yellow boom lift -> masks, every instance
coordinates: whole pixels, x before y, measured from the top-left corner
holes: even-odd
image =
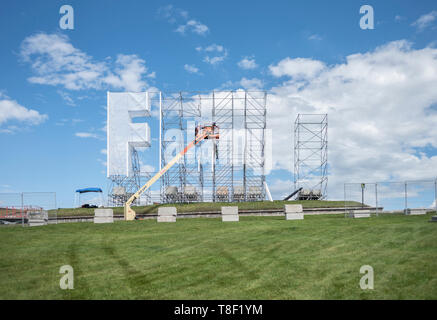
[[[195,130],[195,139],[192,141],[181,151],[163,168],[144,185],[134,194],[129,198],[124,207],[124,220],[134,220],[136,216],[135,211],[131,208],[131,204],[140,197],[142,193],[151,187],[153,183],[154,183],[177,162],[179,161],[179,159],[185,155],[189,149],[198,144],[205,139],[219,139],[219,129],[214,122],[211,126],[197,126]]]

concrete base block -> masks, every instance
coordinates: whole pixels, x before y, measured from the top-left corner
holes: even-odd
[[[359,210],[354,210],[353,213],[358,214],[370,214],[371,210],[370,212],[370,209],[357,209]]]
[[[94,217],[94,223],[112,223],[114,222],[113,215],[113,210],[111,209],[105,209],[99,208],[101,209],[95,209],[94,212],[95,216]]]
[[[176,207],[159,207],[158,210],[158,215],[157,222],[176,222],[177,211]]]
[[[237,222],[239,221],[238,206],[222,206],[221,209],[222,222]]]
[[[30,227],[37,226],[41,226],[49,224],[47,223],[49,222],[45,220],[41,220],[38,219],[34,220],[29,220],[28,224],[29,224]]]
[[[158,210],[158,215],[161,216],[175,216],[177,215],[177,211],[176,207],[159,207]]]
[[[427,209],[419,208],[415,209],[405,209],[404,212],[406,215],[425,215],[427,213]]]
[[[304,215],[301,211],[301,213],[286,213],[285,215],[285,219],[288,220],[302,220],[304,219]]]
[[[298,204],[296,205],[286,205],[284,206],[285,218],[287,220],[303,220],[304,218],[303,209],[302,205]]]
[[[284,211],[286,214],[301,213],[303,212],[303,208],[302,205],[298,204],[296,205],[285,205],[284,207]]]
[[[371,217],[371,213],[369,209],[357,209],[359,210],[354,210],[349,212],[348,216],[351,218],[367,218]]]
[[[158,216],[157,218],[157,222],[176,222],[176,216],[174,215],[169,215],[167,216]]]
[[[352,216],[354,218],[370,218],[371,216],[371,214],[369,213],[353,213]]]
[[[100,208],[101,209],[95,209],[94,212],[95,217],[113,217],[113,209],[105,208],[104,209]]]
[[[238,222],[239,220],[239,215],[222,215],[222,222]]]
[[[432,216],[430,222],[437,222],[437,216]]]
[[[221,207],[221,214],[224,215],[238,215],[238,206],[225,206]]]
[[[94,223],[113,223],[114,221],[113,217],[94,217]]]

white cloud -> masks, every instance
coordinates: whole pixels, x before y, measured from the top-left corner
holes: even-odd
[[[422,31],[433,24],[437,17],[437,11],[435,10],[433,11],[432,11],[419,17],[412,25],[413,26],[417,27],[418,31]]]
[[[76,125],[76,124],[84,121],[83,119],[73,118],[72,119],[68,118],[63,118],[56,122],[55,125],[59,126],[63,126],[67,124],[69,124],[73,126]]]
[[[216,56],[212,57],[208,56],[205,56],[204,61],[204,62],[208,63],[212,65],[215,65],[220,63],[223,62],[226,57],[226,55],[222,55],[224,56]]]
[[[311,40],[319,41],[323,39],[322,38],[320,35],[316,34],[313,34],[309,36],[308,39]]]
[[[184,67],[185,70],[190,73],[195,73],[195,74],[199,73],[199,69],[193,65],[191,65],[185,64]]]
[[[325,68],[325,64],[323,62],[306,58],[298,58],[292,59],[288,57],[279,62],[277,65],[270,65],[269,68],[271,73],[276,77],[287,76],[295,78],[305,78],[309,79],[315,76],[319,73]]]
[[[111,74],[104,78],[104,82],[116,88],[122,88],[127,91],[139,92],[144,90],[147,86],[147,83],[141,78],[147,73],[147,69],[145,65],[145,61],[136,55],[128,55],[118,54],[116,61],[116,67],[113,74]],[[153,78],[155,75],[153,72]]]
[[[147,75],[148,78],[155,79],[156,77],[156,72],[154,71]]]
[[[0,125],[0,133],[13,134],[19,131],[20,131],[20,127],[13,125],[8,125],[10,126],[2,127]]]
[[[189,16],[188,12],[185,10],[178,8],[177,8],[170,4],[159,8],[157,12],[159,16],[165,19],[170,23],[176,23],[177,20],[181,18],[182,19],[187,20]]]
[[[250,69],[254,69],[258,67],[258,66],[256,63],[254,58],[252,57],[245,57],[240,61],[238,62],[238,66],[243,69],[249,70]]]
[[[225,49],[224,48],[222,45],[213,44],[211,45],[210,45],[204,48],[203,51],[208,52],[224,52]],[[197,48],[196,49],[197,51]]]
[[[107,167],[107,161],[99,158],[97,158],[97,162],[99,162],[102,166]],[[106,172],[102,172],[105,174],[106,174]]]
[[[76,106],[76,104],[69,94],[66,92],[61,90],[57,90],[58,94],[60,95],[67,105],[72,106]]]
[[[256,78],[248,79],[244,77],[240,80],[240,85],[244,88],[248,90],[258,90],[262,88],[263,87],[263,83],[262,80]]]
[[[178,27],[174,31],[184,35],[189,32],[204,36],[209,32],[209,27],[195,19],[190,19],[188,11],[178,8],[172,5],[169,5],[158,8],[158,15],[166,20],[172,24],[178,24]]]
[[[91,138],[100,139],[100,138],[97,134],[86,132],[78,132],[74,134],[76,135],[74,136],[81,138]]]
[[[142,173],[149,174],[156,173],[156,168],[153,166],[146,164],[144,164],[144,163],[140,161],[141,174]]]
[[[179,33],[184,34],[189,31],[201,35],[205,35],[209,30],[209,28],[205,25],[200,22],[193,19],[191,19],[185,24],[179,25],[177,29],[175,31]]]
[[[354,181],[411,180],[436,177],[437,155],[431,156],[417,150],[424,147],[437,149],[437,92],[434,87],[437,82],[437,49],[428,47],[421,49],[413,49],[408,41],[394,41],[369,52],[354,54],[346,57],[346,62],[327,67],[322,61],[301,58],[296,59],[286,58],[269,68],[275,76],[287,76],[288,81],[271,89],[271,93],[268,98],[268,127],[273,129],[273,153],[274,167],[292,171],[293,123],[298,113],[328,113],[329,123],[329,164],[331,196],[342,197],[342,183]]]
[[[175,13],[175,9],[173,5],[170,4],[170,5],[163,6],[159,8],[158,9],[157,11],[158,15],[166,19],[171,23],[173,23],[175,22],[175,18],[173,17]]]
[[[16,101],[1,93],[0,94],[0,126],[10,121],[17,121],[26,124],[33,125],[37,125],[45,121],[48,117],[46,114],[40,114],[37,110],[29,109],[21,105]],[[13,133],[18,127],[14,126],[10,126],[6,129],[2,128],[2,132]]]
[[[273,199],[279,199],[281,200],[288,196],[292,191],[294,184],[292,180],[288,179],[274,179],[269,185],[268,183],[269,190],[271,194]]]
[[[56,85],[64,85],[67,89],[98,88],[100,85],[100,77],[106,70],[106,65],[103,63],[93,63],[91,58],[83,52],[73,47],[69,41],[68,37],[64,35],[39,33],[28,37],[22,42],[20,52],[23,59],[31,64],[33,71],[38,75],[28,79],[33,83]]]
[[[34,76],[27,79],[32,83],[61,86],[69,90],[94,89],[100,90],[112,88],[121,89],[129,91],[139,91],[143,90],[147,87],[147,83],[142,79],[147,76],[147,69],[145,65],[145,61],[136,55],[129,55],[119,54],[114,64],[110,61],[95,61],[84,52],[74,47],[67,36],[58,34],[37,33],[24,39],[21,45],[20,54],[23,60],[31,65]]]
[[[212,65],[214,65],[218,64],[223,61],[227,56],[228,54],[227,49],[225,49],[222,45],[218,45],[214,43],[206,47],[196,47],[196,51],[206,53],[205,57],[204,57],[203,61]]]

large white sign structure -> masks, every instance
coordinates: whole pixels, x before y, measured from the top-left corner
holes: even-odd
[[[148,92],[137,93],[123,92],[118,93],[108,92],[107,99],[107,176],[125,176],[130,177],[133,175],[132,164],[132,153],[135,148],[141,148],[150,147],[150,128],[148,123],[139,121],[134,119],[139,118],[150,117],[150,101]]]

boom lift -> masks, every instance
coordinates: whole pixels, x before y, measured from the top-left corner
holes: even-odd
[[[205,139],[219,139],[219,129],[214,122],[211,126],[197,126],[195,129],[195,139],[192,141],[181,151],[163,168],[144,185],[134,194],[129,198],[124,207],[124,220],[134,220],[136,216],[135,211],[131,208],[131,204],[140,197],[142,193],[148,189],[166,172],[182,157],[186,154],[189,149],[198,144]]]

